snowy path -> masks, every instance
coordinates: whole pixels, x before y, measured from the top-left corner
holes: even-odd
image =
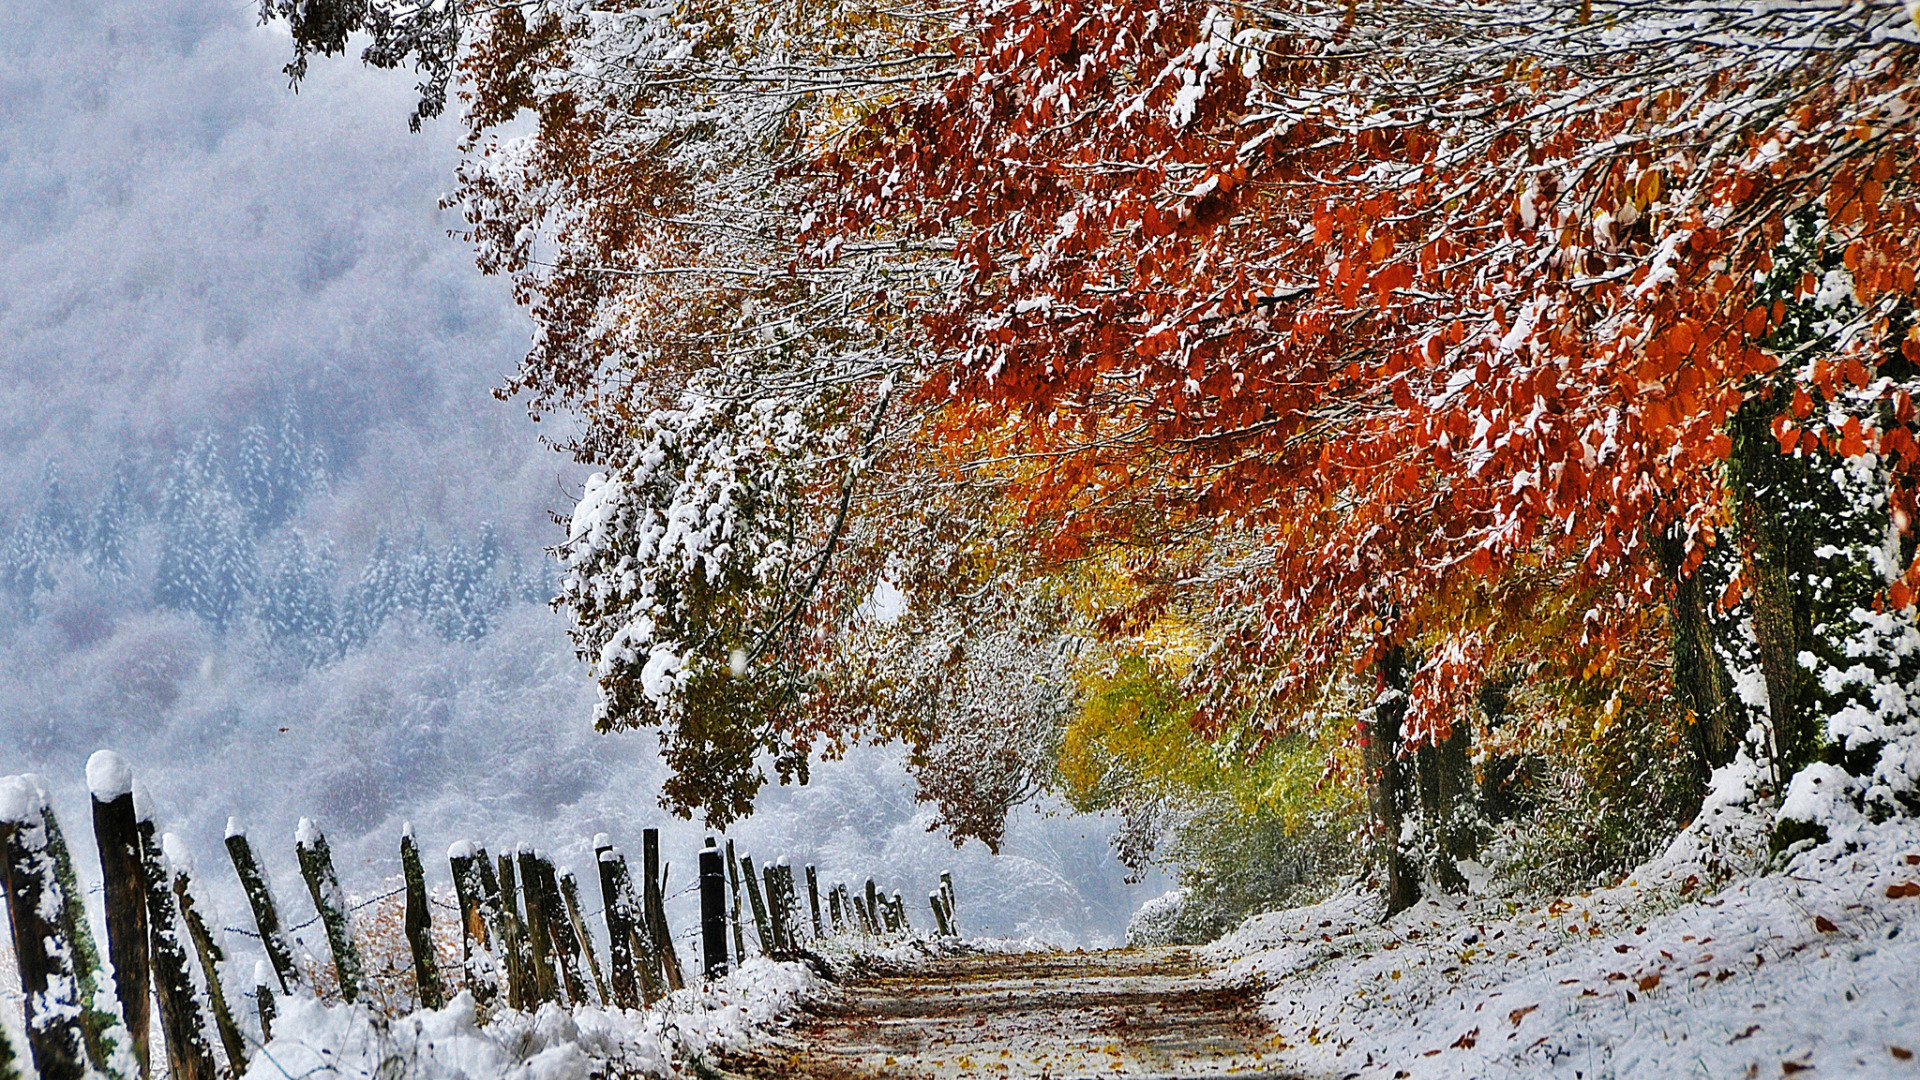
[[[793,1017],[771,1042],[717,1063],[727,1077],[836,1079],[973,1077],[1072,1080],[1112,1077],[1193,1080],[1218,1077],[1280,1080],[1298,1075],[1278,1070],[1266,1060],[1273,1034],[1257,1016],[1258,993],[1213,981],[1190,949],[1154,949],[1099,952],[964,956],[891,967],[849,980]]]

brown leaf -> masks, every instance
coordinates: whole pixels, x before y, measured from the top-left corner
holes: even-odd
[[[1907,1048],[1895,1045],[1889,1045],[1889,1050],[1893,1057],[1899,1060],[1912,1060],[1914,1057],[1914,1052]]]
[[[1814,1066],[1808,1063],[1795,1062],[1791,1061],[1784,1061],[1782,1064],[1782,1071],[1783,1075],[1791,1075],[1806,1071],[1814,1070]]]
[[[1511,1024],[1517,1027],[1525,1016],[1532,1012],[1538,1010],[1538,1004],[1512,1010],[1509,1014],[1509,1019]]]
[[[1454,1049],[1469,1049],[1475,1046],[1480,1029],[1476,1026],[1451,1044]]]
[[[1816,915],[1814,921],[1816,928],[1823,933],[1832,933],[1837,931],[1837,926],[1827,918],[1823,916]]]
[[[1660,985],[1661,977],[1658,972],[1644,976],[1635,983],[1641,992],[1648,992]]]

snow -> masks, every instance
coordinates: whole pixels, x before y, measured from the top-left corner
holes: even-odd
[[[110,802],[133,791],[133,773],[129,762],[118,753],[108,750],[98,750],[90,756],[86,765],[86,772],[88,787],[94,798],[101,802]]]
[[[315,822],[310,818],[302,816],[299,820],[296,830],[295,840],[297,846],[309,848],[314,847],[321,840],[321,833]]]
[[[1258,977],[1269,985],[1262,1011],[1275,1024],[1285,1063],[1302,1071],[1373,1077],[1777,1076],[1809,1065],[1825,1076],[1911,1077],[1915,1068],[1902,1052],[1920,1050],[1920,884],[1920,821],[1861,822],[1848,836],[1800,853],[1777,873],[1741,872],[1716,890],[1701,857],[1743,831],[1705,813],[1666,853],[1615,887],[1530,905],[1491,896],[1432,897],[1385,922],[1374,897],[1350,892],[1313,907],[1259,915],[1209,949],[1226,978]],[[1749,770],[1728,768],[1715,786],[1723,802],[1752,779]]]
[[[455,860],[473,858],[477,850],[477,846],[473,840],[461,840],[450,844],[447,853],[448,860]]]
[[[236,837],[245,838],[247,834],[244,825],[238,816],[228,816],[224,835],[227,839]]]
[[[503,1011],[483,1021],[470,994],[462,992],[441,1010],[422,1010],[398,1019],[381,1018],[365,1005],[326,1004],[305,995],[282,1000],[273,1038],[251,1065],[243,1080],[275,1080],[315,1074],[478,1080],[583,1080],[596,1075],[678,1077],[681,1063],[704,1058],[717,1049],[743,1048],[755,1032],[793,1009],[818,983],[804,965],[755,957],[714,985],[678,991],[644,1010],[617,1010],[586,1006],[569,1009],[547,1003],[534,1013]],[[256,979],[265,985],[267,972],[256,972]]]
[[[162,850],[169,869],[175,874],[192,874],[194,870],[194,862],[191,850],[182,837],[170,831],[162,834],[161,839]]]
[[[26,777],[16,776],[0,777],[0,822],[19,824],[29,824],[35,820],[45,801],[41,790]]]

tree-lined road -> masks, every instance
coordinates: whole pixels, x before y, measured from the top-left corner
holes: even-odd
[[[1189,949],[1150,949],[1100,952],[962,956],[880,968],[850,978],[800,1013],[768,1043],[716,1063],[724,1074],[737,1077],[860,1080],[867,1078],[1142,1078],[1173,1080],[1225,1077],[1279,1080],[1296,1077],[1269,1061],[1277,1039],[1256,1014],[1257,993],[1251,988],[1225,987],[1210,979]]]

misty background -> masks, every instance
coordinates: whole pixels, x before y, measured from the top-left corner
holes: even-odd
[[[438,197],[450,187],[459,124],[444,119],[411,136],[412,79],[343,62],[317,63],[296,96],[280,71],[290,52],[282,30],[256,27],[253,5],[233,0],[13,1],[0,6],[0,773],[43,773],[87,876],[94,874],[83,764],[93,749],[115,748],[131,760],[158,821],[195,851],[220,923],[246,924],[219,842],[230,814],[246,824],[296,922],[309,911],[293,867],[291,836],[301,815],[326,828],[349,891],[380,892],[398,871],[395,844],[410,821],[430,855],[454,840],[538,844],[566,867],[589,866],[594,832],[636,851],[641,827],[658,826],[678,883],[688,882],[703,829],[668,817],[654,803],[662,773],[651,733],[598,736],[587,724],[592,688],[547,600],[555,574],[542,550],[579,489],[581,470],[538,438],[565,435],[489,393],[520,359],[529,330],[501,282],[479,276]],[[878,880],[905,892],[918,923],[939,870],[954,870],[964,929],[1096,946],[1118,939],[1131,912],[1165,882],[1127,885],[1107,846],[1113,822],[1034,809],[1018,815],[1001,856],[930,833],[895,753],[869,748],[816,770],[810,787],[772,790],[733,835],[747,853],[818,863],[823,880]],[[429,884],[446,885],[444,860],[432,860]]]

